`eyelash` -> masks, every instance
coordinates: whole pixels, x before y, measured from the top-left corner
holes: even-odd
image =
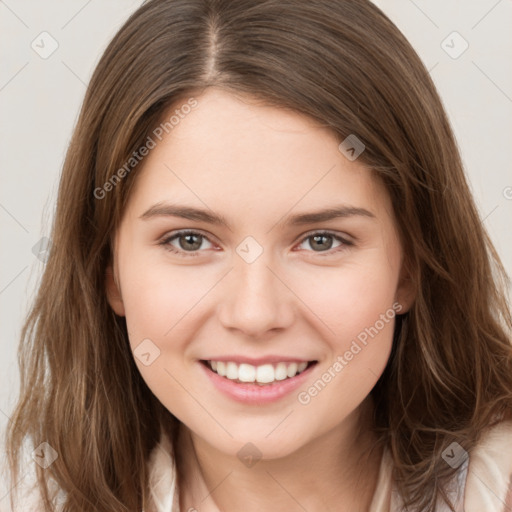
[[[176,254],[181,257],[196,257],[200,255],[201,250],[193,251],[185,251],[177,249],[174,246],[170,245],[170,242],[183,236],[190,235],[197,235],[209,241],[208,237],[197,231],[187,230],[179,231],[170,236],[167,236],[158,243],[170,252]],[[323,257],[332,255],[341,251],[345,250],[349,247],[354,245],[353,243],[329,231],[315,231],[303,237],[298,245],[300,245],[308,239],[318,235],[329,236],[342,243],[339,247],[325,251],[318,252],[316,251],[308,251],[311,252],[316,252],[318,255]]]

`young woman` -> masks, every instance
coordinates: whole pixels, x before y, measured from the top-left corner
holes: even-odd
[[[512,511],[512,321],[505,294],[506,274],[476,211],[449,123],[428,72],[403,36],[378,8],[365,0],[261,0],[150,0],[131,16],[108,47],[91,80],[64,166],[52,235],[53,244],[37,298],[24,326],[20,351],[22,388],[7,438],[13,482],[12,506],[43,511],[304,511]],[[38,479],[32,489],[27,478],[16,484],[30,470]],[[29,463],[21,455],[28,442]]]

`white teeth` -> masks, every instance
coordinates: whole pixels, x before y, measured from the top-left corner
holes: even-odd
[[[295,375],[296,375],[298,367],[297,363],[291,363],[287,368],[287,373],[288,377],[292,377]]]
[[[287,372],[287,365],[284,363],[278,363],[274,371],[274,375],[276,380],[283,380],[287,378],[288,377]]]
[[[255,382],[259,384],[266,384],[292,377],[304,371],[308,364],[307,362],[297,363],[287,363],[281,362],[275,365],[271,364],[265,364],[258,366],[243,363],[239,365],[234,362],[214,361],[208,361],[209,367],[219,375],[231,380],[250,383]]]
[[[256,372],[256,381],[260,383],[269,383],[275,381],[274,367],[270,364],[265,364],[257,367]]]
[[[226,374],[225,376],[229,379],[237,379],[238,377],[238,370],[237,365],[233,362],[228,362],[226,365]]]
[[[218,363],[217,361],[217,373],[221,376],[226,376],[226,366],[224,362],[219,361]]]
[[[252,365],[246,364],[241,364],[237,369],[237,365],[234,363],[232,363],[238,371],[238,375],[231,377],[231,381],[237,379],[243,382],[254,382],[256,378],[256,367]]]

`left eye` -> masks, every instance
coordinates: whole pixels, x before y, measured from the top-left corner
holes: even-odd
[[[185,257],[193,257],[198,256],[203,241],[207,241],[211,244],[206,236],[196,231],[181,231],[163,239],[159,244],[163,246],[169,251]],[[329,232],[315,232],[303,238],[298,247],[309,241],[309,246],[313,248],[313,252],[331,254],[344,249],[354,244],[349,241],[341,237]],[[339,241],[339,245],[333,248],[333,240]],[[172,244],[177,239],[179,248]]]
[[[348,241],[338,236],[328,232],[319,232],[307,236],[303,240],[300,245],[308,242],[310,247],[314,249],[314,252],[326,252],[332,249],[333,240],[339,241],[339,245],[334,248],[334,250],[328,253],[331,254],[338,251],[343,249],[352,244]]]

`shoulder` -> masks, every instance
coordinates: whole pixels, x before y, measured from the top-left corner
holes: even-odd
[[[147,512],[175,512],[178,508],[177,483],[177,472],[172,444],[167,435],[162,430],[160,441],[153,449],[148,460],[149,482],[149,502],[146,508]]]
[[[485,432],[477,445],[471,452],[469,456],[469,462],[464,499],[465,512],[480,512],[484,510],[490,510],[498,512],[507,512],[512,509],[512,421],[506,420],[490,428]]]
[[[4,480],[4,484],[8,489],[7,493],[3,493],[0,497],[0,512],[39,512],[44,509],[43,504],[42,495],[38,485],[35,469],[33,465],[35,462],[31,460],[27,460],[24,466],[25,470],[16,482],[11,482],[8,477]],[[65,500],[65,495],[63,491],[59,489],[55,481],[51,478],[48,483],[48,488],[55,507],[59,512],[62,508]]]
[[[151,452],[148,462],[150,500],[146,512],[173,512],[177,511],[176,476],[176,470],[171,443],[166,435],[162,434],[160,441]],[[41,493],[37,483],[35,462],[31,456],[27,443],[24,447],[22,474],[17,482],[12,482],[2,478],[5,489],[0,487],[0,512],[39,512],[43,510]],[[53,496],[56,509],[60,511],[63,507],[65,499],[65,493],[58,488],[55,481],[50,480],[49,485],[50,494]]]
[[[504,421],[484,431],[478,443],[465,458],[447,489],[449,497],[455,505],[457,511],[472,512],[512,512],[512,421]],[[402,499],[397,490],[395,483],[392,479],[393,462],[388,447],[384,452],[377,486],[370,512],[396,512],[404,510]],[[436,508],[436,512],[443,512],[449,510],[441,499]]]
[[[42,509],[43,511],[41,497],[37,484],[34,480],[29,480],[28,475],[23,476],[19,482],[12,485],[10,491],[4,496],[0,502],[0,512],[37,512]]]

